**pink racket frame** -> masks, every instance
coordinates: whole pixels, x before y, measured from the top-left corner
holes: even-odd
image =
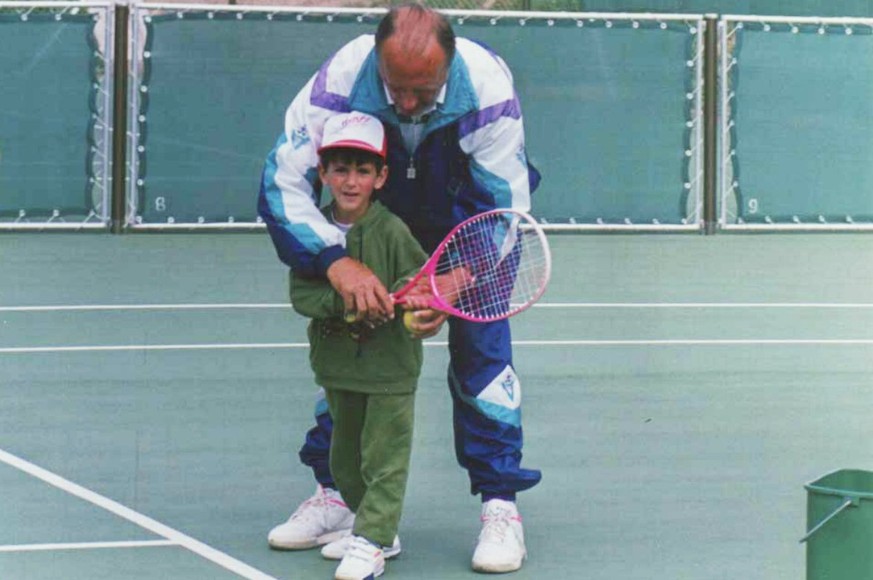
[[[453,228],[442,241],[415,277],[402,288],[391,295],[397,305],[405,302],[403,297],[412,289],[423,276],[427,276],[431,292],[429,307],[469,321],[478,322],[488,322],[500,320],[513,316],[529,308],[540,299],[547,287],[551,274],[551,254],[547,238],[544,231],[529,214],[515,209],[506,208],[492,210],[480,213],[462,222]],[[523,303],[516,305],[504,313],[487,317],[471,315],[459,310],[443,299],[439,294],[435,278],[436,268],[445,249],[449,244],[456,233],[470,223],[485,219],[494,214],[506,215],[513,214],[520,219],[520,228],[533,230],[538,237],[543,249],[543,275],[536,292]]]

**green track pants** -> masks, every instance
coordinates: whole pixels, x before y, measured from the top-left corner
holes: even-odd
[[[414,419],[414,393],[381,395],[326,389],[326,397],[333,422],[330,452],[330,469],[339,490],[348,507],[357,514],[353,532],[383,546],[391,546],[397,533],[408,478]]]

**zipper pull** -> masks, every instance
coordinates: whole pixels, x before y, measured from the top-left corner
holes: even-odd
[[[407,179],[412,180],[416,180],[416,169],[414,163],[414,158],[410,156],[409,164],[406,173]]]

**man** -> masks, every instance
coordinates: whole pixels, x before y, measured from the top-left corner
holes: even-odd
[[[374,115],[386,125],[389,177],[380,200],[404,221],[427,252],[431,252],[452,227],[467,217],[499,206],[529,210],[531,191],[538,185],[539,175],[527,162],[521,111],[509,69],[499,56],[473,41],[456,37],[447,19],[436,12],[415,4],[393,8],[379,24],[375,37],[367,34],[351,41],[329,59],[298,94],[286,112],[285,131],[266,161],[259,200],[259,212],[267,225],[280,258],[299,276],[326,277],[360,321],[376,326],[395,315],[387,290],[365,266],[346,254],[344,235],[326,221],[317,208],[320,187],[315,169],[325,121],[332,116],[354,110]],[[449,319],[449,383],[453,405],[456,458],[469,473],[472,493],[482,495],[482,528],[471,564],[477,572],[506,572],[519,569],[526,555],[521,519],[516,506],[516,493],[535,486],[542,476],[539,471],[522,468],[521,390],[512,363],[510,329],[507,321],[484,324]],[[271,530],[268,541],[276,549],[303,549],[322,545],[325,557],[337,557],[354,519],[334,489],[328,466],[331,421],[322,400],[316,407],[317,426],[309,432],[300,459],[314,470],[319,486],[315,496],[303,503],[287,522]],[[447,317],[431,311],[419,312],[414,329],[421,338],[435,334]]]

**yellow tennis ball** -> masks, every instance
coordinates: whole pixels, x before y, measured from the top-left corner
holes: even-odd
[[[414,330],[413,326],[415,323],[415,318],[414,311],[410,310],[404,312],[403,319],[403,323],[407,330],[411,332]]]

